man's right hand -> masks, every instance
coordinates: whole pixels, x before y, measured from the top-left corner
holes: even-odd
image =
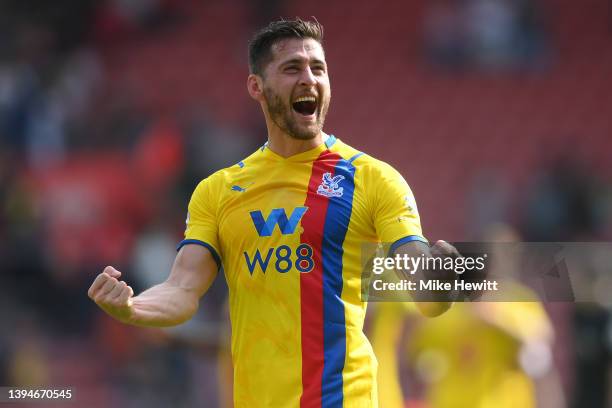
[[[135,296],[132,289],[124,282],[119,280],[121,273],[112,267],[106,267],[103,272],[96,277],[88,292],[88,296],[102,309],[111,316],[124,323],[142,327],[170,327],[183,323],[192,317],[198,309],[199,300],[211,285],[217,273],[217,263],[209,249],[203,246],[190,244],[184,246],[179,250],[168,278],[163,282],[149,288]]]
[[[102,309],[108,314],[117,319],[123,322],[128,322],[133,313],[132,300],[134,293],[131,287],[127,285],[125,281],[118,280],[122,273],[108,265],[95,279],[88,291],[88,296]]]

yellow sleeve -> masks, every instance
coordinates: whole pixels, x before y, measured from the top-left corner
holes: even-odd
[[[219,248],[217,217],[218,195],[214,194],[215,182],[213,175],[199,183],[194,192],[189,203],[186,222],[185,239],[179,244],[178,249],[187,244],[194,244],[201,245],[210,250],[219,268],[221,267],[221,260]]]
[[[409,186],[400,173],[386,163],[381,163],[370,175],[369,185],[374,185],[373,221],[380,242],[393,244],[392,249],[406,242],[417,240],[427,243],[427,241],[423,236],[416,202]]]

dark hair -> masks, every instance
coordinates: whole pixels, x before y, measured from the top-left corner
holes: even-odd
[[[279,41],[286,39],[295,38],[300,39],[311,38],[322,44],[323,38],[323,26],[317,21],[307,21],[297,18],[294,20],[280,20],[271,22],[269,25],[257,31],[249,43],[249,68],[251,73],[261,75],[265,67],[272,59],[272,46]]]

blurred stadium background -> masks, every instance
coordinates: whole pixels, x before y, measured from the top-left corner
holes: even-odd
[[[505,224],[526,241],[611,241],[612,231],[612,6],[607,0],[473,0],[387,1],[177,0],[3,0],[0,9],[0,386],[63,385],[75,387],[79,407],[222,407],[230,375],[222,358],[228,339],[222,278],[204,298],[197,318],[178,329],[163,331],[128,328],[109,320],[87,299],[86,291],[93,277],[108,263],[117,267],[140,290],[165,278],[182,235],[187,202],[197,182],[219,168],[236,162],[265,141],[266,131],[258,106],[248,98],[245,86],[247,71],[246,43],[255,29],[276,17],[315,17],[324,25],[333,96],[326,129],[356,147],[393,164],[404,174],[418,200],[424,230],[429,239],[479,240],[491,225]],[[570,407],[612,407],[610,366],[612,297],[608,292],[597,304],[544,303],[554,333],[553,360],[561,385],[549,399]],[[425,407],[423,388],[403,363],[402,386],[409,405]]]

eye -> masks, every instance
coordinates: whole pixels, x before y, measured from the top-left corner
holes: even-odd
[[[288,73],[297,73],[299,70],[300,69],[296,66],[287,66],[284,71]]]
[[[321,74],[325,73],[325,67],[321,65],[317,66],[315,66],[311,68],[312,72],[317,74]]]

